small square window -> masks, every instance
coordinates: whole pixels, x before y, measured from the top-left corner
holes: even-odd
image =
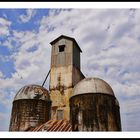
[[[66,45],[60,45],[59,48],[59,52],[64,52],[65,46]]]
[[[63,110],[57,110],[57,120],[62,120],[63,118]]]

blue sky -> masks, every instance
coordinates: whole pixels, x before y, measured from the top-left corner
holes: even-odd
[[[51,45],[48,43],[62,34],[73,37],[76,39],[83,52],[81,55],[81,69],[85,76],[90,77],[98,77],[103,79],[109,83],[112,87],[116,96],[119,101],[120,105],[122,127],[123,131],[140,131],[140,92],[140,61],[140,26],[139,22],[140,16],[140,9],[0,9],[0,125],[0,131],[8,131],[10,119],[12,103],[14,96],[19,89],[25,85],[32,84],[42,84],[47,73],[49,71],[50,65]],[[48,80],[44,87],[48,88],[49,81]]]

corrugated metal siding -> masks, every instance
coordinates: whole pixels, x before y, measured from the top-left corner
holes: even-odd
[[[113,96],[105,94],[99,93],[94,94],[90,93],[86,94],[88,93],[85,94],[74,96],[71,98],[70,99],[70,118],[72,126],[72,131],[121,131],[121,124],[119,106],[115,103],[116,98]]]
[[[50,117],[51,102],[47,102],[43,100],[24,99],[22,100],[17,100],[13,102],[13,105],[11,117],[10,126],[9,130],[12,131],[25,131],[31,128],[32,127],[36,128],[35,127],[44,123],[48,121]]]
[[[72,127],[69,121],[65,120],[51,120],[39,126],[32,130],[30,131],[49,131],[47,132],[52,131],[62,131],[60,132],[65,131],[72,131]]]

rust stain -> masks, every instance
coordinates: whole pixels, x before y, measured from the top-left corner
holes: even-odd
[[[55,131],[62,131],[60,132],[65,131],[72,131],[72,127],[69,121],[65,120],[49,120],[49,121],[29,131],[48,131],[46,132]]]
[[[88,93],[90,94],[85,93],[87,94],[79,95],[75,96],[70,99],[70,118],[72,125],[72,131],[121,131],[121,126],[120,117],[119,108],[115,103],[116,98],[114,96],[102,94],[100,93],[94,94]]]
[[[34,128],[39,125],[43,123],[44,123],[50,119],[50,115],[49,114],[51,107],[51,102],[47,102],[42,100],[23,99],[25,100],[18,100],[13,102],[12,115],[11,113],[10,129],[8,130],[13,131],[31,131],[29,130],[33,127]]]

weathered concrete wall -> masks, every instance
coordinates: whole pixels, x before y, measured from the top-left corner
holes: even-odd
[[[50,97],[52,101],[52,110],[51,119],[57,119],[57,110],[64,110],[64,118],[62,119],[66,119],[69,120],[69,99],[72,93],[73,88],[80,80],[84,78],[83,74],[77,69],[71,65],[70,66],[64,67],[54,68],[56,67],[51,68],[50,77]]]
[[[80,81],[85,78],[85,77],[81,71],[79,71],[81,70],[75,67],[73,67],[72,70],[72,83],[73,87]]]
[[[68,88],[72,88],[80,81],[85,78],[85,77],[80,70],[73,66],[74,65],[69,65],[69,66],[54,68],[56,67],[52,67],[50,73],[50,90],[61,90],[59,91],[64,92],[62,91]]]
[[[63,113],[59,115],[61,116],[60,118],[69,120],[70,119],[69,112],[70,111],[69,106],[69,99],[72,93],[73,88],[80,80],[84,78],[84,76],[80,70],[80,53],[81,51],[77,45],[75,41],[67,38],[60,38],[52,44],[51,64],[50,79],[50,88],[49,86],[50,92],[50,96],[52,101],[51,118],[51,119],[55,120],[58,119],[59,112]],[[60,52],[58,48],[62,45],[64,45],[64,51]]]
[[[70,65],[71,66],[60,67],[58,68],[52,67],[50,73],[50,90],[59,90],[63,92],[63,89],[71,88],[72,86],[72,66]]]
[[[85,94],[74,96],[71,98],[70,99],[70,119],[72,126],[72,131],[121,131],[121,127],[120,116],[119,106],[117,105],[115,100],[116,100],[114,96],[97,93],[96,94],[88,93],[89,94]]]
[[[42,100],[28,99],[25,99],[21,100],[17,100],[13,102],[12,112],[11,117],[10,126],[9,130],[12,131],[28,131],[29,128],[35,127],[46,122],[50,119],[50,116],[51,102],[44,101]]]
[[[52,103],[51,119],[53,120],[57,120],[57,115],[58,117],[57,111],[62,110],[63,112],[63,116],[62,120],[63,119],[69,120],[69,110],[70,112],[69,105],[69,97],[70,97],[72,92],[72,88],[69,88],[63,91],[65,92],[62,94],[61,93],[59,90],[52,90],[51,93],[51,98],[53,102]]]

